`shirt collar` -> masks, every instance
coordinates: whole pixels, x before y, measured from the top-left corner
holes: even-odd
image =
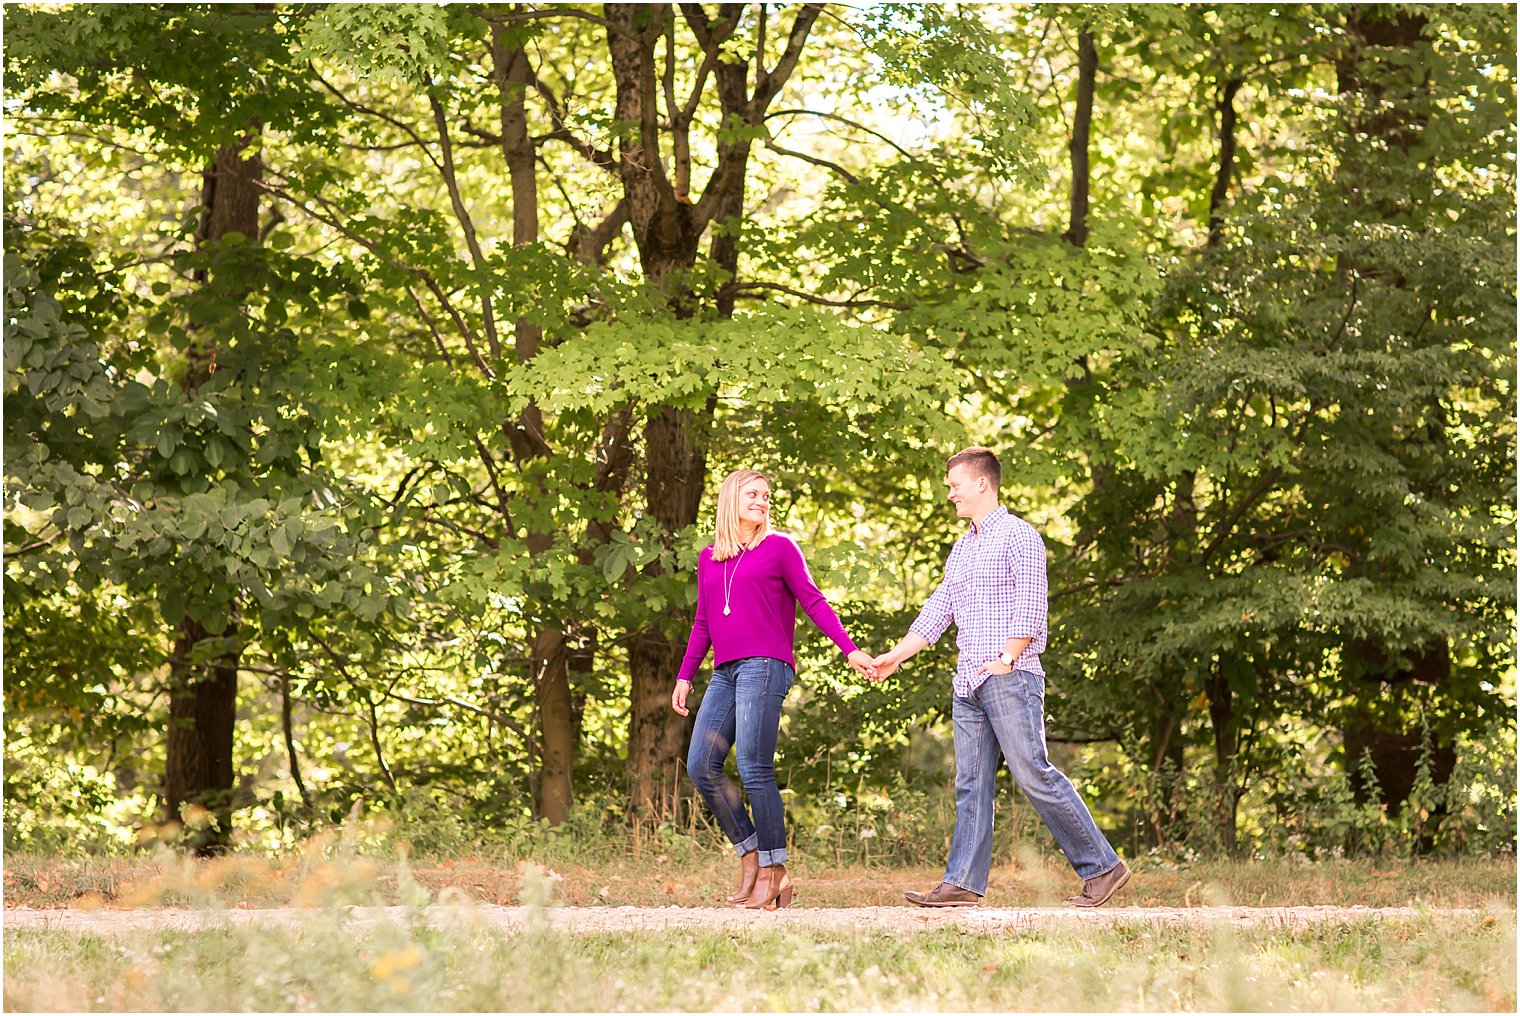
[[[974,520],[968,520],[968,533],[973,536],[979,536],[981,530],[985,530],[990,526],[995,529],[1000,524],[1002,519],[1010,515],[1006,508],[1000,504],[992,509],[984,518],[979,528]]]

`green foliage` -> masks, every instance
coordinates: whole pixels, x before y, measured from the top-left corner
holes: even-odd
[[[677,8],[647,81],[669,179],[692,178],[658,210],[618,171],[620,116],[606,29],[591,10],[403,6],[107,5],[7,10],[6,68],[18,127],[6,192],[5,443],[7,844],[119,844],[152,806],[170,627],[187,618],[234,641],[244,666],[236,756],[250,838],[279,843],[369,808],[408,828],[441,811],[430,847],[448,851],[472,828],[542,847],[533,808],[542,767],[539,635],[567,636],[580,831],[624,823],[632,645],[655,627],[681,639],[718,476],[744,465],[772,474],[777,523],[800,538],[816,575],[856,639],[878,653],[893,644],[928,594],[960,525],[941,500],[944,456],[973,442],[1002,453],[1006,503],[1041,526],[1052,552],[1051,733],[1088,744],[1063,760],[1096,789],[1094,809],[1130,848],[1512,852],[1514,764],[1503,765],[1514,699],[1514,15],[1500,8],[1419,8],[1417,40],[1373,46],[1361,34],[1390,12],[1325,6],[885,5],[816,23],[781,98],[748,122],[716,98],[698,32]],[[882,686],[863,687],[804,620],[782,758],[799,841],[839,857],[905,860],[938,849],[948,771],[949,640]],[[259,236],[194,243],[202,172],[216,152],[256,136],[265,172]],[[1368,721],[1430,739],[1405,811],[1350,793],[1358,762],[1336,749],[1339,728]],[[1069,242],[1069,136],[1078,31],[1098,48],[1086,243]],[[745,8],[715,50],[725,86],[781,67],[780,14]],[[705,455],[695,524],[667,525],[656,505],[660,454]],[[741,215],[698,221],[720,146],[747,151]],[[525,189],[508,134],[518,99],[536,177]],[[1228,91],[1239,122],[1220,200],[1221,102]],[[689,449],[659,448],[649,421],[681,411]],[[622,215],[658,223],[638,247]]]
[[[451,16],[445,7],[426,4],[394,4],[378,6],[330,6],[319,8],[301,25],[300,51],[309,58],[329,60],[345,66],[361,76],[374,76],[378,81],[424,85],[448,61]]]

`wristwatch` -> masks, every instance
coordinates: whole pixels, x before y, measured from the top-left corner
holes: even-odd
[[[999,653],[997,660],[1007,666],[1012,667],[1015,659],[1005,651]]]

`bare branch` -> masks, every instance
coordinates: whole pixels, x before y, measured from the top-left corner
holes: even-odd
[[[686,3],[681,5],[687,21],[703,50],[703,59],[694,78],[694,85],[682,110],[682,118],[689,123],[694,116],[705,88],[707,79],[716,64],[721,52],[721,46],[738,27],[742,5],[726,5],[734,9],[716,28],[712,27],[699,3]]]
[[[666,59],[662,77],[668,121],[672,132],[675,179],[674,186],[676,200],[689,201],[691,171],[690,132],[690,120],[683,115],[683,109],[677,104],[675,90],[676,47],[675,43],[676,19],[672,17],[666,20]]]
[[[795,18],[785,51],[777,67],[756,83],[756,93],[752,105],[753,114],[761,114],[781,90],[795,69],[811,29],[823,8],[823,3],[810,3],[803,6]]]
[[[496,711],[469,702],[455,696],[449,695],[434,699],[426,699],[413,697],[388,689],[384,694],[389,698],[415,705],[427,707],[435,707],[443,705],[451,705],[483,717],[512,731],[524,740],[531,752],[536,753],[535,742],[532,736],[512,719]]]
[[[857,176],[836,163],[777,145],[774,141],[767,140],[765,147],[782,155],[798,159],[813,165],[830,170],[851,184],[857,184],[861,181]]]
[[[840,307],[879,307],[897,310],[910,310],[912,305],[899,302],[868,299],[851,298],[846,300],[835,300],[817,296],[777,283],[758,281],[736,283],[736,290],[739,295],[751,296],[753,290],[771,290],[783,292],[812,303]]]
[[[904,158],[916,161],[918,157],[885,135],[856,121],[834,113],[805,109],[784,109],[768,113],[763,119],[768,120],[783,116],[811,116],[835,121],[872,136],[885,143],[900,153]]]
[[[551,140],[563,140],[595,166],[616,174],[616,160],[609,149],[599,149],[570,130],[566,120],[566,109],[552,89],[536,72],[531,72],[530,81],[535,90],[544,100],[555,128],[552,132],[534,136],[533,141],[535,145]]]
[[[480,7],[471,8],[472,13],[483,20],[495,24],[519,24],[547,18],[560,17],[580,18],[613,31],[619,30],[617,26],[589,11],[566,5],[557,5],[548,9],[521,10],[503,14],[495,11]]]
[[[398,128],[409,137],[416,146],[421,148],[425,156],[442,173],[442,166],[432,152],[431,147],[417,132],[414,128],[393,116],[365,105],[348,97],[320,73],[312,63],[308,62],[308,66],[318,83],[347,106],[355,111],[384,121]]]
[[[494,358],[499,361],[502,355],[494,319],[493,302],[488,282],[489,274],[472,219],[463,201],[458,182],[446,114],[441,102],[434,93],[429,92],[429,100],[438,132],[442,158],[441,172],[448,190],[455,215],[463,231],[467,246],[478,275],[482,319],[488,344]]]

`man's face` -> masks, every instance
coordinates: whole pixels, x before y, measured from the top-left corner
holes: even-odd
[[[985,477],[973,474],[966,465],[956,465],[947,472],[948,498],[955,504],[958,517],[971,518],[975,517],[976,509],[981,507],[989,487],[989,482]]]

